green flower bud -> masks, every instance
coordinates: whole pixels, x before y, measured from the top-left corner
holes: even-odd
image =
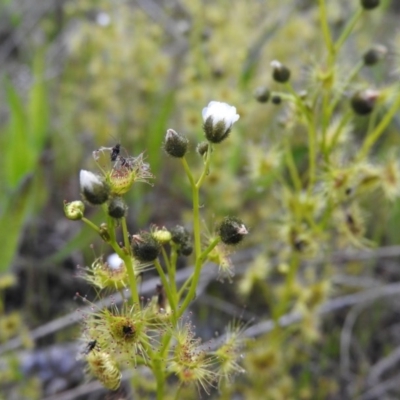
[[[371,10],[379,6],[380,4],[380,0],[361,0],[361,7],[365,9],[366,10]]]
[[[352,96],[351,101],[351,105],[355,113],[362,115],[367,115],[372,112],[373,109],[379,96],[379,92],[371,89],[366,90],[357,92]]]
[[[112,217],[118,219],[125,217],[127,209],[127,205],[126,205],[124,200],[120,197],[115,197],[109,202],[108,207],[108,214]]]
[[[386,47],[381,45],[375,45],[364,54],[363,57],[364,64],[367,66],[372,66],[378,63],[383,59],[384,59],[388,51]]]
[[[151,262],[155,260],[158,256],[160,252],[161,248],[160,244],[157,240],[151,233],[144,232],[139,235],[133,235],[131,245],[132,243],[132,248],[133,254],[136,259],[141,262]]]
[[[207,152],[209,148],[209,143],[206,141],[205,141],[198,144],[196,150],[200,156],[204,156]]]
[[[278,61],[275,60],[271,62],[271,66],[273,69],[273,73],[272,75],[274,80],[280,83],[284,83],[288,82],[290,78],[291,72],[289,69]]]
[[[217,233],[221,238],[222,242],[228,245],[233,245],[237,244],[243,240],[244,236],[248,234],[247,229],[243,223],[239,218],[233,217],[225,217],[223,221],[222,221],[217,229]]]
[[[86,201],[93,205],[100,205],[105,203],[108,199],[110,191],[108,186],[101,177],[98,176],[89,171],[81,170],[80,173],[80,186],[82,195]]]
[[[261,86],[257,88],[254,93],[254,96],[257,101],[261,103],[267,103],[270,97],[270,91],[265,87]]]
[[[83,218],[84,214],[85,207],[83,202],[81,201],[74,201],[69,203],[65,202],[64,203],[64,212],[66,217],[71,220],[80,220]]]
[[[182,136],[172,129],[168,129],[165,137],[164,148],[167,154],[173,157],[180,158],[184,157],[187,151],[189,141],[186,137]]]
[[[152,231],[152,235],[161,245],[169,243],[172,237],[171,232],[170,232],[165,228],[160,229],[156,228],[156,229]]]

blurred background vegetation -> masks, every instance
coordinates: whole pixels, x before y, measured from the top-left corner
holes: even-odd
[[[190,193],[181,167],[162,152],[162,143],[167,127],[186,135],[193,145],[202,140],[201,109],[212,100],[224,101],[237,107],[240,118],[227,142],[217,152],[203,196],[205,225],[212,230],[215,216],[230,214],[241,216],[251,230],[248,249],[242,248],[243,258],[231,285],[212,281],[194,307],[199,335],[208,340],[233,317],[259,321],[284,315],[271,305],[280,295],[281,282],[287,268],[287,247],[281,229],[284,203],[287,207],[320,207],[294,198],[281,187],[280,177],[289,175],[285,162],[286,136],[289,140],[294,162],[301,171],[306,169],[308,149],[303,127],[294,125],[290,112],[285,106],[257,102],[253,93],[260,86],[279,91],[279,85],[272,80],[270,62],[277,59],[291,68],[293,86],[298,90],[306,89],[311,93],[319,91],[316,70],[327,53],[319,22],[318,2],[310,0],[229,1],[177,0],[128,0],[115,2],[108,0],[0,0],[0,294],[0,348],[3,352],[0,368],[0,397],[7,399],[43,399],[83,384],[83,372],[55,371],[51,363],[76,357],[76,348],[67,347],[80,335],[76,326],[49,330],[51,334],[32,336],[30,332],[76,309],[75,292],[94,295],[76,276],[76,266],[91,264],[93,257],[92,243],[97,256],[105,250],[90,230],[63,218],[63,202],[79,198],[78,174],[81,168],[93,168],[92,150],[121,143],[125,153],[135,155],[144,151],[156,179],[153,186],[138,184],[129,196],[130,231],[148,228],[149,224],[170,226],[189,221]],[[311,263],[302,270],[304,277],[281,311],[301,311],[303,322],[255,340],[244,353],[246,376],[224,394],[225,398],[259,398],[268,393],[270,399],[400,399],[400,385],[393,384],[399,376],[399,290],[394,286],[399,279],[400,204],[397,191],[387,202],[382,191],[374,191],[360,201],[363,225],[360,231],[329,236],[329,250],[321,254],[319,243],[327,243],[326,237],[302,237],[302,245],[310,245],[302,259]],[[355,87],[385,89],[399,80],[400,66],[399,2],[383,0],[379,8],[364,15],[336,61],[339,84],[373,44],[382,43],[389,49],[386,62],[361,72]],[[398,160],[400,119],[399,112],[374,150],[371,164]],[[327,14],[333,32],[339,32],[359,5],[359,0],[327,0]],[[377,289],[376,293],[334,310],[322,318],[318,308],[330,298]],[[369,121],[357,115],[352,119],[350,152],[356,152]],[[188,157],[192,165],[200,164],[194,148]],[[100,392],[89,394],[68,398],[104,398]],[[118,396],[135,398],[126,386]],[[350,93],[344,92],[341,97],[345,108]],[[328,254],[329,260],[309,261]],[[91,217],[101,223],[93,208]],[[47,354],[54,349],[54,357]]]

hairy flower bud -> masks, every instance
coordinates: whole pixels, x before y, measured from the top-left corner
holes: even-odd
[[[352,96],[351,101],[351,105],[355,113],[362,115],[367,115],[372,112],[373,109],[379,96],[379,91],[369,89],[367,90],[357,92]]]
[[[65,202],[64,203],[64,212],[67,218],[71,220],[80,220],[83,218],[84,214],[85,207],[83,202],[81,201],[74,201],[69,203]]]
[[[380,4],[380,0],[361,0],[360,3],[361,3],[361,7],[365,9],[366,10],[371,10],[379,6]]]
[[[291,71],[285,66],[278,61],[275,60],[271,62],[271,67],[273,68],[273,72],[272,75],[274,80],[280,83],[285,83],[289,81],[291,73]]]
[[[223,221],[220,224],[217,230],[218,235],[221,237],[222,242],[228,245],[233,245],[237,244],[243,240],[244,236],[248,234],[247,229],[243,223],[239,218],[233,217],[225,217]]]
[[[104,203],[108,200],[109,194],[109,187],[102,178],[96,175],[89,171],[81,170],[79,180],[80,178],[80,184],[81,192],[85,200],[94,205],[100,205]]]
[[[257,101],[261,103],[267,103],[270,97],[270,91],[265,87],[261,86],[257,88],[254,93],[254,96]]]
[[[387,54],[388,51],[386,47],[382,45],[375,45],[364,54],[363,57],[364,64],[367,66],[372,66],[378,63],[383,59],[384,59]]]
[[[124,200],[120,197],[115,197],[109,202],[108,207],[108,214],[112,217],[118,219],[125,217],[127,209],[127,205],[126,205]]]
[[[206,141],[200,142],[197,146],[196,150],[200,156],[204,156],[207,152],[209,147],[209,143]]]
[[[178,225],[175,228],[171,229],[172,241],[176,244],[178,245],[178,254],[180,254],[184,256],[188,256],[192,253],[193,249],[191,236],[188,230],[182,226]]]
[[[219,143],[228,137],[232,126],[240,117],[236,112],[236,108],[223,102],[211,101],[207,107],[203,108],[202,114],[204,123],[203,127],[207,140],[212,143]]]
[[[173,157],[180,158],[184,157],[187,151],[189,141],[186,137],[182,136],[172,129],[168,129],[165,137],[164,148],[167,154]]]
[[[139,235],[133,235],[132,238],[132,243],[131,241],[132,246],[133,254],[136,259],[141,262],[151,262],[155,260],[158,256],[160,252],[160,244],[152,234],[144,232]]]

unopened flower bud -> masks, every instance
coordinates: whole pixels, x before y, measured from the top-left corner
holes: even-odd
[[[154,238],[152,234],[148,233],[142,233],[139,235],[132,235],[132,249],[134,257],[141,262],[151,262],[155,260],[158,256],[160,252],[161,247],[159,242]]]
[[[243,240],[244,236],[248,234],[248,231],[246,227],[240,219],[235,217],[225,217],[223,221],[220,224],[217,230],[218,235],[221,237],[222,242],[228,245],[233,245],[237,244]]]
[[[124,264],[123,260],[121,259],[117,253],[111,253],[107,258],[107,263],[111,269],[116,270],[120,269],[122,265],[123,264]]]
[[[377,100],[379,97],[379,92],[371,89],[366,90],[357,92],[352,96],[351,101],[351,105],[355,113],[362,115],[367,115],[372,112]]]
[[[254,96],[257,101],[261,103],[267,103],[270,97],[270,91],[265,87],[261,86],[255,89]]]
[[[171,232],[170,232],[165,228],[161,228],[163,229],[157,229],[152,232],[153,237],[158,241],[161,245],[169,243],[172,237]]]
[[[80,220],[83,218],[84,214],[85,207],[83,202],[81,201],[74,201],[69,203],[65,202],[64,203],[64,212],[67,218],[71,220]]]
[[[178,225],[175,228],[171,229],[172,241],[176,244],[178,245],[178,253],[184,256],[189,256],[192,252],[193,251],[192,240],[191,236],[188,230],[182,226]]]
[[[89,171],[81,170],[80,173],[80,184],[81,192],[85,200],[94,205],[100,205],[104,203],[108,200],[109,194],[109,187],[102,178],[96,175]]]
[[[196,149],[198,153],[200,156],[204,156],[207,152],[209,148],[209,143],[206,141],[204,141],[198,144]]]
[[[109,202],[108,207],[108,214],[112,217],[118,219],[125,217],[127,209],[127,206],[123,198],[119,197],[115,197]]]
[[[271,97],[271,99],[272,103],[276,105],[277,105],[281,104],[282,100],[281,96],[276,94]]]
[[[193,247],[191,243],[186,243],[181,245],[179,250],[178,253],[186,257],[191,255],[193,251]]]
[[[180,158],[184,157],[187,151],[189,141],[186,137],[182,136],[172,129],[168,129],[165,137],[164,148],[167,154],[173,157]]]
[[[383,59],[384,59],[388,51],[386,47],[382,45],[376,45],[369,49],[363,56],[364,64],[367,66],[372,66],[378,63]]]
[[[207,107],[203,108],[202,113],[204,124],[203,128],[208,141],[212,143],[219,143],[228,137],[232,126],[239,118],[239,116],[236,112],[236,108],[223,102],[211,101]]]
[[[271,66],[273,69],[273,73],[272,75],[274,80],[280,83],[284,83],[288,82],[290,78],[291,72],[289,69],[278,61],[275,60],[271,62]]]
[[[365,9],[366,10],[371,10],[379,6],[380,4],[380,0],[361,0],[361,7]]]
[[[106,242],[109,242],[110,240],[110,235],[107,224],[106,223],[102,223],[100,226],[99,230],[99,234],[102,239]]]

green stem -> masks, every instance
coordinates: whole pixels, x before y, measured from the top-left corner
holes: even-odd
[[[296,105],[301,109],[302,113],[306,119],[309,147],[309,173],[308,192],[311,193],[316,177],[316,130],[314,124],[313,118],[313,114],[309,111],[301,99],[293,88],[289,82],[286,86],[292,94],[295,99]]]
[[[130,291],[131,291],[131,298],[132,302],[137,304],[139,307],[140,303],[139,300],[139,296],[137,288],[137,283],[132,261],[131,250],[128,232],[127,227],[126,218],[122,218],[122,229],[124,241],[124,244],[126,252],[122,252],[123,254],[122,258],[124,262],[128,275]]]
[[[322,132],[322,136],[321,151],[324,158],[324,161],[327,162],[328,160],[328,155],[326,147],[326,139],[327,131],[330,119],[329,107],[328,98],[328,94],[325,90],[323,94],[322,111],[322,126],[321,128]]]
[[[98,226],[96,225],[91,221],[84,217],[82,217],[82,221],[85,223],[98,233],[100,232],[100,230]]]
[[[313,189],[314,184],[316,177],[316,133],[314,125],[312,121],[308,119],[308,132],[309,154],[309,173],[308,192],[311,193]]]
[[[172,313],[171,317],[175,326],[176,320],[175,322],[176,310],[177,305],[176,304],[176,300],[173,296],[171,292],[171,289],[165,274],[160,263],[159,262],[157,258],[154,263],[154,264],[159,275],[164,288],[169,302],[173,312]]]
[[[289,173],[294,186],[297,192],[300,192],[302,188],[302,183],[294,160],[290,142],[289,138],[286,136],[284,137],[285,153],[285,158]]]
[[[326,47],[328,51],[329,57],[329,67],[332,67],[334,62],[335,54],[335,50],[331,34],[328,23],[327,13],[326,9],[325,0],[318,0],[319,8],[319,16],[321,27],[322,32]]]
[[[163,257],[168,273],[169,285],[172,297],[176,299],[177,294],[176,293],[175,270],[176,272],[176,261],[174,264],[171,259],[171,263],[170,261],[166,251],[164,247],[162,247],[162,251]],[[172,250],[174,248],[173,244],[172,246]]]
[[[201,257],[200,259],[201,247],[200,224],[200,213],[199,190],[208,172],[212,150],[211,143],[209,143],[207,152],[206,159],[202,173],[197,183],[195,183],[189,167],[185,158],[181,159],[186,173],[192,187],[193,221],[194,248],[195,252],[195,269],[190,289],[184,301],[184,306],[179,313],[181,316],[191,300],[194,296],[195,291],[198,280],[199,279],[202,266]]]
[[[193,278],[193,275],[192,275],[187,278],[187,279],[180,288],[179,292],[178,293],[178,301],[179,301],[188,285],[189,285]]]
[[[286,276],[285,286],[282,300],[279,302],[278,309],[276,316],[278,319],[287,312],[287,308],[290,302],[292,292],[295,281],[296,276],[299,265],[299,259],[297,255],[293,253],[291,259],[289,270]]]
[[[152,369],[156,379],[157,387],[156,399],[158,400],[162,400],[164,399],[164,395],[165,377],[163,371],[163,363],[161,359],[157,359],[157,360],[153,362],[153,367]]]
[[[197,258],[200,253],[201,249],[200,227],[199,206],[199,189],[197,185],[194,180],[189,167],[185,158],[181,158],[186,173],[190,182],[192,189],[193,216],[193,227],[194,241],[195,257]],[[211,151],[207,151],[207,157],[210,152]]]
[[[206,176],[208,175],[209,171],[209,167],[211,160],[211,156],[213,149],[212,145],[209,141],[208,146],[207,152],[206,154],[206,158],[201,176],[196,184],[197,189],[201,189],[200,188],[202,185]]]
[[[367,136],[357,157],[357,161],[361,161],[362,159],[366,157],[371,148],[384,132],[387,127],[390,123],[395,114],[400,106],[400,95],[398,95],[396,99],[393,103],[380,122],[371,133]]]
[[[360,6],[357,11],[353,14],[352,18],[349,20],[341,34],[334,45],[334,51],[337,55],[337,53],[341,48],[344,43],[347,39],[353,30],[355,26],[363,14],[364,9]]]
[[[207,256],[217,245],[221,241],[220,237],[215,237],[201,255],[197,258],[193,275],[190,288],[178,312],[178,319],[182,316],[189,304],[195,296],[195,291],[197,287],[200,278],[201,268]]]
[[[328,115],[331,116],[340,100],[343,98],[343,91],[347,89],[349,85],[358,74],[363,66],[365,64],[361,61],[360,60],[350,72],[347,77],[340,91],[337,92],[332,101],[329,108]]]
[[[348,110],[344,116],[343,117],[333,136],[330,144],[326,151],[328,156],[330,155],[332,151],[335,147],[345,126],[351,119],[353,114],[351,110]]]

